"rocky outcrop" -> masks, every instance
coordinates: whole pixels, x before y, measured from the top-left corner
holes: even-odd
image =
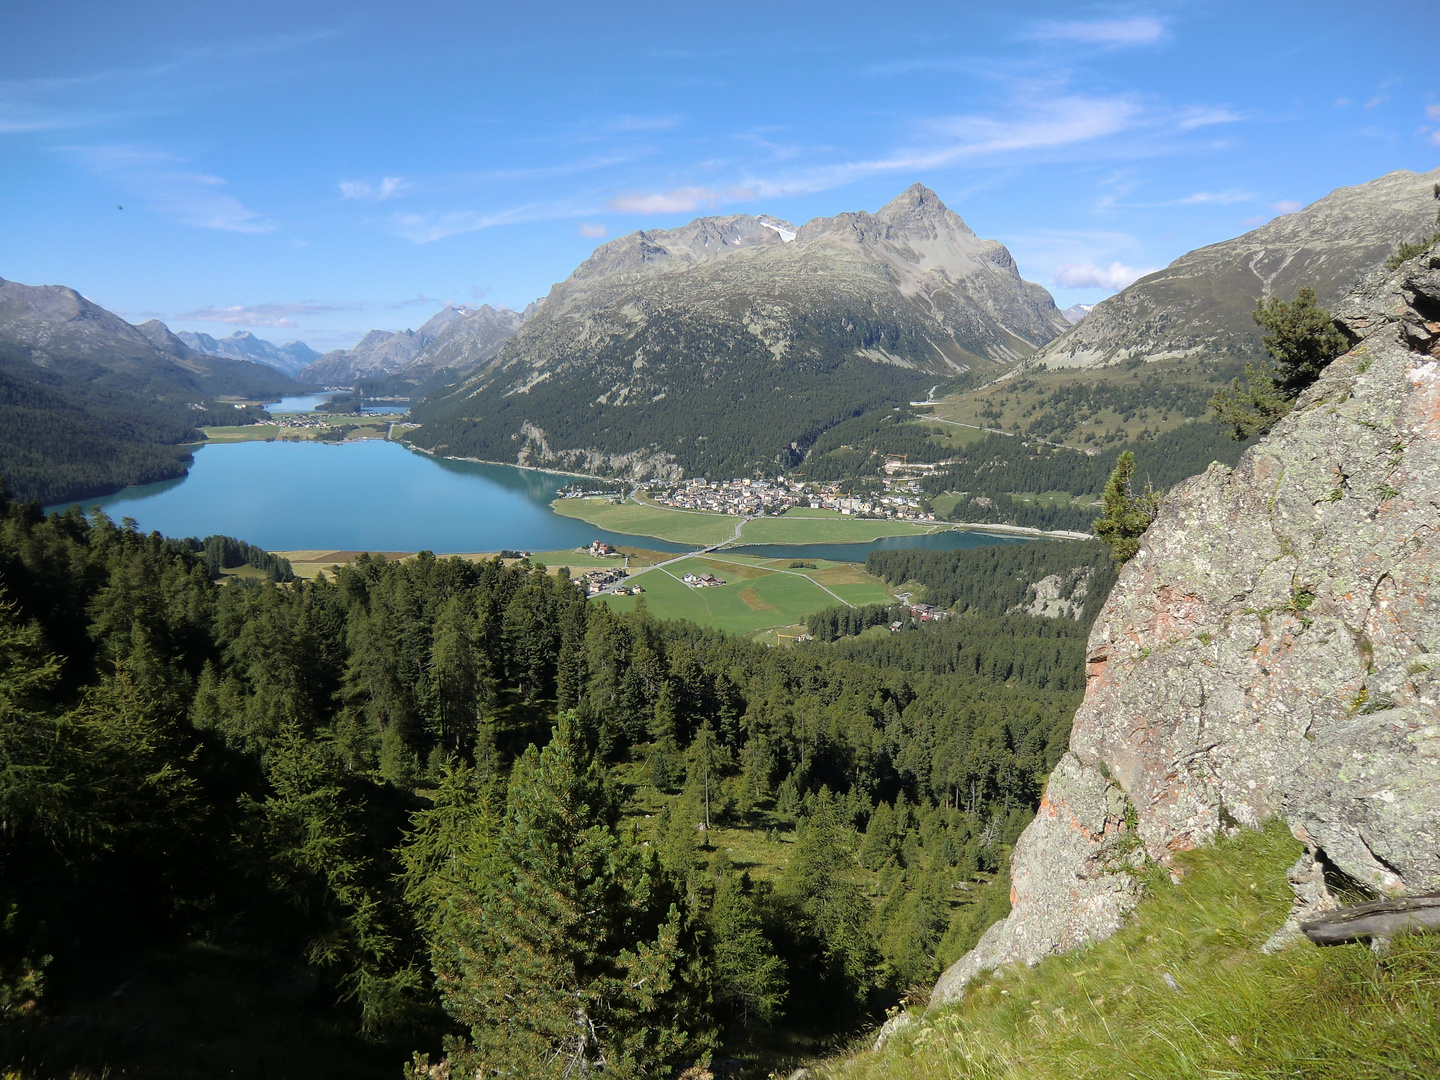
[[[1090,635],[1087,693],[1075,718],[1069,752],[1051,777],[1040,812],[1017,845],[1012,859],[1013,911],[940,979],[933,1000],[951,1000],[980,972],[1015,960],[1030,963],[1114,933],[1138,900],[1132,861],[1142,855],[1161,862],[1226,830],[1281,817],[1318,858],[1382,895],[1416,894],[1440,885],[1440,591],[1440,256],[1428,254],[1356,290],[1336,312],[1354,345],[1301,398],[1295,411],[1231,470],[1217,465],[1175,488],[1121,576]],[[1291,871],[1299,896],[1326,903],[1311,861]]]

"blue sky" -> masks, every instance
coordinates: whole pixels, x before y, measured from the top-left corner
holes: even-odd
[[[713,213],[768,212],[792,221],[880,205],[917,180],[928,184],[980,234],[1008,244],[1026,277],[1048,287],[1061,305],[1103,299],[1136,273],[1386,171],[1440,167],[1440,4],[1388,2],[956,3],[369,3],[7,4],[0,74],[0,276],[33,284],[64,283],[136,322],[151,317],[220,336],[238,329],[324,348],[351,344],[368,329],[418,326],[445,301],[522,306],[568,274],[603,239]]]

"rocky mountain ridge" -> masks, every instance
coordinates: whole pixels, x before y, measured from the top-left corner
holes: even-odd
[[[190,348],[205,354],[263,363],[293,377],[309,364],[322,355],[299,340],[279,345],[258,337],[248,331],[238,331],[226,337],[217,339],[208,334],[189,331],[180,331],[174,335]]]
[[[699,219],[677,229],[639,231],[601,246],[551,293],[517,334],[448,394],[436,398],[414,413],[425,425],[414,440],[436,451],[495,460],[567,463],[610,471],[726,469],[732,475],[789,464],[825,427],[883,401],[904,402],[941,378],[979,366],[1001,370],[1057,336],[1067,326],[1045,289],[1022,280],[1003,244],[980,238],[929,189],[916,184],[875,213],[847,213],[795,226],[776,218],[743,214]]]
[[[1430,658],[1440,649],[1440,607],[1432,586],[1440,561],[1436,492],[1440,490],[1440,255],[1431,253],[1374,278],[1343,301],[1336,314],[1354,347],[1331,365],[1269,437],[1247,451],[1233,471],[1217,465],[1172,490],[1113,591],[1089,637],[1087,695],[1075,718],[1069,749],[1051,776],[1038,815],[1018,841],[1012,858],[1013,910],[939,979],[932,1001],[954,1001],[982,971],[1072,950],[1116,932],[1139,899],[1137,868],[1146,857],[1160,863],[1221,833],[1281,817],[1309,851],[1291,873],[1299,914],[1329,902],[1323,873],[1335,870],[1379,895],[1415,895],[1440,886],[1440,673]],[[1269,947],[1284,947],[1288,930],[1279,926]]]
[[[372,329],[351,349],[333,350],[314,360],[299,373],[303,379],[328,385],[349,385],[360,379],[374,379],[397,374],[419,384],[448,368],[470,367],[490,359],[523,322],[523,316],[506,308],[496,309],[485,303],[478,308],[447,306],[427,320],[418,330],[391,331]]]
[[[70,378],[102,383],[121,389],[192,400],[221,395],[257,396],[294,389],[296,385],[285,375],[263,364],[198,353],[155,319],[136,327],[65,286],[29,286],[0,278],[0,347],[17,361]]]
[[[1287,214],[1237,238],[1193,250],[1095,306],[1078,325],[1028,358],[1026,368],[1096,367],[1117,364],[1138,356],[1153,360],[1231,354],[1251,359],[1261,359],[1260,335],[1250,316],[1259,300],[1275,295],[1289,300],[1302,285],[1315,288],[1320,302],[1330,308],[1402,243],[1430,235],[1434,227],[1433,185],[1440,180],[1439,169],[1421,175],[1400,169],[1361,185],[1337,189],[1298,212]]]

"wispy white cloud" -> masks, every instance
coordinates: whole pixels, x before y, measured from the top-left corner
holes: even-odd
[[[1101,267],[1092,262],[1057,266],[1053,274],[1056,286],[1072,288],[1103,288],[1118,292],[1140,278],[1156,271],[1156,267],[1139,268],[1131,267],[1116,261],[1105,267]]]
[[[133,146],[70,147],[94,170],[108,177],[126,192],[129,198],[186,225],[249,234],[273,233],[277,226],[262,214],[247,208],[234,196],[225,191],[227,181],[221,177],[189,170],[185,160],[172,154]]]
[[[1255,194],[1236,189],[1229,189],[1219,192],[1200,191],[1174,201],[1168,205],[1231,205],[1243,202],[1252,201],[1256,198]]]
[[[583,237],[594,239],[604,239],[608,234],[608,228],[604,224],[583,222],[577,228],[577,234]]]
[[[1192,106],[1181,110],[1175,121],[1175,126],[1182,131],[1188,131],[1207,126],[1238,122],[1245,119],[1244,115],[1225,107],[1203,106]]]
[[[1303,204],[1297,201],[1289,200],[1281,200],[1269,205],[1281,215],[1291,214],[1297,212],[1303,208]]]
[[[390,310],[395,310],[418,306],[443,306],[448,302],[440,299],[428,297],[418,293],[415,297],[391,303],[385,306]]]
[[[279,304],[237,305],[225,307],[203,307],[179,314],[176,318],[182,320],[251,327],[290,328],[297,325],[294,317],[328,313],[352,309],[344,305],[292,304]]]
[[[556,203],[532,203],[497,212],[457,211],[399,214],[391,220],[394,231],[403,238],[417,244],[431,243],[451,236],[501,226],[573,217],[582,212],[568,202]]]
[[[715,208],[723,198],[721,193],[701,187],[682,187],[663,192],[621,194],[609,200],[609,208],[618,212],[644,214],[657,214],[691,212],[701,208]]]
[[[682,120],[676,116],[650,117],[640,117],[624,115],[614,119],[605,125],[604,130],[617,133],[640,131],[668,130],[679,126]]]
[[[382,201],[398,195],[412,185],[400,176],[385,176],[377,184],[366,181],[339,181],[339,188],[343,199],[375,201]]]
[[[932,119],[921,125],[927,142],[883,156],[762,180],[747,177],[739,186],[764,198],[824,190],[876,175],[917,172],[961,164],[986,163],[1031,152],[1071,148],[1126,131],[1142,122],[1144,111],[1138,102],[1126,96],[1101,98],[1081,95],[1024,95],[1001,114],[969,114]]]
[[[1440,120],[1440,104],[1432,104],[1427,107],[1426,112],[1427,117],[1433,119]]]
[[[1151,44],[1166,38],[1166,27],[1163,20],[1149,15],[1129,18],[1086,21],[1053,21],[1042,23],[1025,36],[1035,40],[1052,40],[1111,46],[1129,46]]]

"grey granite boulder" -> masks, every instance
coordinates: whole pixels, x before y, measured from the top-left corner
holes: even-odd
[[[1014,961],[1031,962],[1113,934],[1139,898],[1127,869],[1126,800],[1145,854],[1161,863],[1227,829],[1281,817],[1317,857],[1384,895],[1411,895],[1440,887],[1440,512],[1440,256],[1427,254],[1355,291],[1336,312],[1354,345],[1302,397],[1295,411],[1231,470],[1215,465],[1169,493],[1136,558],[1127,564],[1090,636],[1087,693],[1074,721],[1070,752],[1052,776],[1039,815],[1018,842],[1012,861],[1014,911],[939,979],[933,1001],[954,1000],[977,973]],[[1308,870],[1296,868],[1300,904],[1323,902]]]

